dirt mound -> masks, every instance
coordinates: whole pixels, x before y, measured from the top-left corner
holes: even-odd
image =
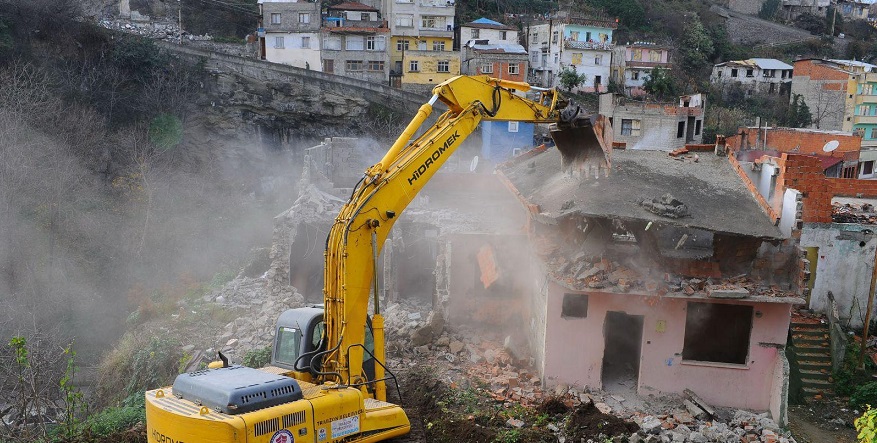
[[[569,407],[560,399],[556,397],[550,397],[538,406],[536,410],[539,413],[551,415],[558,415],[565,414],[569,411]]]
[[[602,413],[595,407],[593,403],[589,402],[578,407],[571,416],[567,428],[567,432],[570,437],[571,441],[578,441],[597,438],[601,436],[606,437],[612,437],[620,435],[628,435],[639,430],[639,426],[635,423],[627,421],[615,416]]]
[[[443,382],[439,381],[431,371],[427,369],[411,371],[404,378],[402,385],[405,405],[408,410],[410,420],[422,420],[426,441],[432,442],[462,442],[467,441],[490,442],[496,438],[496,431],[483,426],[476,420],[469,420],[465,417],[453,413],[449,404],[450,390]]]

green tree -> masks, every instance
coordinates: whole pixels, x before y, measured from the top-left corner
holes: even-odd
[[[646,16],[646,12],[640,2],[635,0],[589,0],[587,3],[594,7],[604,10],[611,16],[618,18],[620,25],[632,30],[639,30],[647,25]]]
[[[809,109],[802,96],[798,94],[794,94],[787,113],[786,114],[785,126],[800,128],[809,126],[812,122],[812,116]]]
[[[763,4],[758,14],[760,18],[768,20],[772,20],[775,16],[781,5],[781,0],[766,0]]]
[[[586,82],[587,78],[586,74],[578,74],[574,66],[571,68],[564,68],[558,75],[558,79],[562,87],[564,87],[567,91],[571,91],[573,89]]]
[[[684,35],[680,44],[681,66],[688,71],[695,71],[704,68],[709,62],[709,57],[714,53],[714,48],[713,41],[696,14],[693,14],[689,16],[684,29]]]
[[[653,68],[643,84],[643,89],[650,94],[659,100],[665,97],[676,95],[676,87],[672,78],[667,69],[657,68]]]

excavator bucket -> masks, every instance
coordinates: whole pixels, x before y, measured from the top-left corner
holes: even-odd
[[[562,170],[586,178],[598,178],[602,175],[608,176],[611,165],[611,152],[613,140],[611,125],[607,117],[598,114],[582,115],[580,108],[575,107],[563,111],[560,122],[549,126],[550,134],[562,156]]]

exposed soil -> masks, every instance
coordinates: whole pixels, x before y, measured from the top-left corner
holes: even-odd
[[[565,414],[569,411],[569,407],[560,399],[556,397],[550,397],[537,407],[537,412],[542,414],[555,415]]]
[[[571,416],[567,429],[573,441],[601,438],[612,437],[620,435],[629,435],[639,430],[639,426],[635,423],[627,421],[613,415],[605,414],[599,411],[591,401],[580,405]]]
[[[823,402],[806,405],[795,405],[789,407],[789,428],[798,443],[855,443],[857,439],[857,433],[853,426],[853,421],[857,416],[856,411],[843,402],[838,400],[831,399]]]
[[[517,428],[506,425],[506,420],[513,415],[520,414],[529,424],[534,421],[529,415],[530,411],[523,409],[506,410],[502,403],[497,402],[485,392],[474,389],[453,389],[438,379],[432,368],[416,368],[401,374],[401,386],[407,411],[412,424],[411,434],[393,440],[394,443],[413,442],[472,442],[513,441],[541,443],[553,443],[558,440],[551,432],[536,425]]]

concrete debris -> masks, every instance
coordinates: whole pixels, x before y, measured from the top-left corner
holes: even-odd
[[[630,250],[593,256],[582,254],[579,250],[567,251],[562,245],[562,241],[541,235],[534,243],[535,250],[547,264],[552,277],[571,289],[580,290],[599,288],[606,292],[627,293],[644,293],[661,296],[668,294],[703,297],[724,298],[768,297],[797,297],[789,285],[770,284],[752,275],[723,276],[718,261],[697,261],[698,268],[691,271],[694,275],[687,276],[664,271],[656,264],[643,260],[638,250]]]
[[[838,223],[877,224],[877,213],[873,204],[867,203],[833,203],[832,208],[832,216],[833,222]]]
[[[509,418],[506,422],[506,426],[513,428],[518,428],[518,429],[522,428],[525,424],[525,422],[521,420],[513,418]]]
[[[107,18],[101,19],[97,22],[99,26],[110,30],[132,34],[155,40],[161,40],[172,43],[179,43],[181,38],[186,46],[194,46],[200,48],[242,57],[256,58],[258,54],[255,43],[244,43],[243,35],[240,43],[217,43],[210,34],[198,35],[193,35],[181,30],[175,21],[145,17],[144,20],[131,20],[123,18]]]
[[[650,200],[644,199],[638,203],[650,212],[662,216],[675,219],[691,216],[688,208],[684,203],[676,199],[669,193],[664,195],[660,198],[654,198]]]

